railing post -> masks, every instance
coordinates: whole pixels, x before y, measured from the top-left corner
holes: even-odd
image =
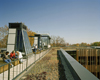
[[[14,77],[14,66],[13,68],[13,79]]]
[[[27,72],[28,62],[28,57],[27,55],[26,66],[26,70]]]
[[[10,62],[8,65],[8,80],[10,80]]]
[[[36,51],[35,53],[35,62],[36,60]]]
[[[4,80],[4,65],[3,67],[3,80]]]
[[[39,57],[39,61],[40,59],[40,55],[41,51],[40,50]]]

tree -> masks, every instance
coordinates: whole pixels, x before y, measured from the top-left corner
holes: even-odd
[[[76,46],[79,47],[79,43],[77,43]]]
[[[92,46],[100,46],[100,42],[95,42],[90,45]]]
[[[4,27],[0,27],[0,48],[6,48],[7,46],[8,33],[8,26],[6,24]]]
[[[81,46],[87,46],[87,43],[82,42],[80,45]]]
[[[56,46],[56,36],[51,36],[51,46]]]
[[[69,46],[69,43],[67,43],[66,46]]]
[[[33,36],[37,33],[31,31],[31,30],[27,28],[27,32],[29,39],[30,45],[32,46],[34,42],[34,38],[33,37],[29,37],[29,36]]]
[[[87,44],[87,46],[90,46],[90,44]]]
[[[51,46],[57,46],[58,47],[62,46],[66,46],[66,42],[65,42],[64,38],[62,38],[59,36],[51,36]]]

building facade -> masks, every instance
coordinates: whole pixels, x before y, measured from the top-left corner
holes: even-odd
[[[87,69],[91,72],[97,77],[100,79],[100,49],[95,49],[91,48],[89,49],[85,48],[87,49],[77,49],[76,54],[76,60],[81,64]]]

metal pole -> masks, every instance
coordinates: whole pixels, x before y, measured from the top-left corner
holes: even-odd
[[[41,50],[40,48],[39,59],[40,59]]]
[[[13,68],[13,79],[14,77],[14,66]]]
[[[8,80],[10,80],[10,62],[8,65]]]
[[[23,66],[24,62],[23,61],[22,68],[22,72],[23,70]]]
[[[28,58],[27,56],[26,65],[26,70],[27,72],[28,62]]]
[[[20,60],[17,60],[17,64],[16,67],[17,65],[17,70],[16,71],[18,75],[18,61]]]
[[[3,80],[4,80],[4,68],[5,64],[3,67]]]
[[[35,57],[34,55],[35,59],[34,57],[35,60],[34,63],[36,60],[36,50],[35,53]]]
[[[21,65],[20,63],[19,74],[21,71]]]

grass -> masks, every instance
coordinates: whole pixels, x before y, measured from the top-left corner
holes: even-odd
[[[19,80],[59,80],[59,73],[58,66],[59,60],[57,58],[57,49],[52,49],[49,53],[44,56],[46,57],[43,57],[40,61],[35,64],[35,66],[33,66],[33,67],[29,72],[28,70],[27,74],[26,74]]]

